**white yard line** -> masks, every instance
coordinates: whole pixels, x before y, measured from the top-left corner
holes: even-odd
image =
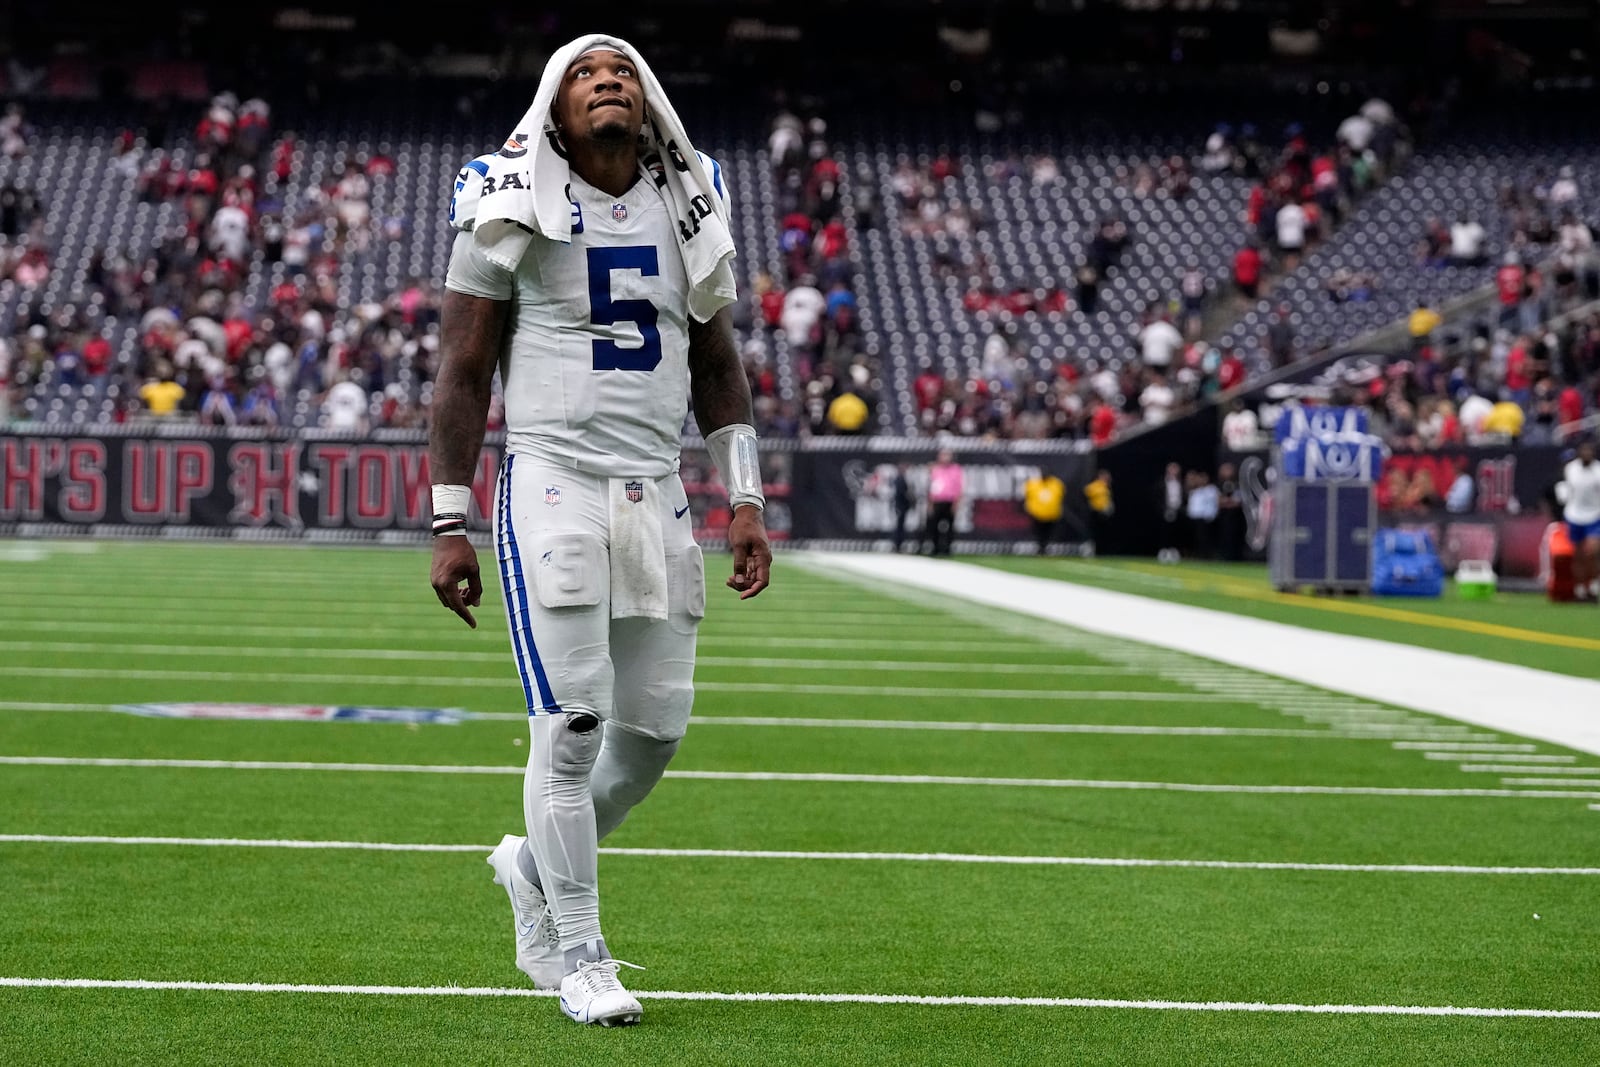
[[[1230,696],[1204,693],[1054,689],[1018,689],[930,686],[926,687],[697,681],[697,691],[711,692],[990,699],[1057,701],[1092,701],[1182,703],[1245,703]],[[515,687],[515,679],[509,676],[459,676],[423,678],[374,674],[328,674],[264,671],[209,671],[155,668],[45,667],[0,665],[0,676],[50,678],[102,678],[180,681],[251,681],[296,684],[348,685],[429,688],[465,686],[499,688]]]
[[[1031,642],[1014,640],[939,640],[889,639],[870,637],[775,637],[731,635],[710,635],[702,633],[697,643],[699,647],[760,648],[822,648],[946,652],[1001,652],[1014,655],[1020,652],[1060,655],[1061,646],[1038,646]],[[483,640],[482,634],[468,634],[465,630],[423,622],[411,627],[350,626],[346,627],[236,625],[230,622],[226,631],[233,636],[297,638],[352,637],[371,638],[386,634],[427,639],[429,643],[450,642],[479,645]],[[28,631],[86,633],[189,634],[214,637],[218,630],[216,624],[180,624],[135,620],[113,623],[88,621],[28,621]],[[497,621],[493,614],[479,616],[480,629]]]
[[[715,849],[695,848],[618,848],[601,846],[600,854],[627,857],[936,863],[1018,866],[1055,866],[1109,868],[1154,868],[1254,871],[1487,875],[1600,876],[1600,867],[1502,866],[1439,864],[1370,864],[1109,857],[975,854],[966,853]],[[54,844],[440,853],[487,853],[494,846],[487,844],[449,844],[328,840],[24,834],[0,834],[0,844]]]
[[[258,658],[301,658],[347,660],[434,660],[450,662],[505,663],[509,671],[512,661],[510,651],[478,652],[431,649],[380,648],[307,648],[302,645],[256,646],[74,642],[0,641],[0,651],[144,655],[179,657]],[[697,668],[773,669],[931,673],[954,673],[1087,676],[1103,675],[1128,676],[1142,673],[1135,667],[1049,663],[908,661],[838,658],[823,659],[725,656],[699,656],[696,661]]]
[[[673,779],[727,781],[953,786],[1164,791],[1200,793],[1281,794],[1410,797],[1464,797],[1600,799],[1598,792],[1469,788],[1458,789],[1312,785],[1162,782],[1158,781],[879,774],[840,772],[800,772],[667,770],[665,777]],[[412,764],[101,757],[0,756],[0,765],[296,771],[362,773],[411,773],[457,775],[523,775],[521,766],[480,765]]]
[[[1395,741],[1392,747],[1402,750],[1430,750],[1435,751],[1444,750],[1460,752],[1488,752],[1495,751],[1518,752],[1533,752],[1537,745],[1522,743],[1465,742],[1444,742],[1410,741]]]
[[[721,682],[695,682],[695,689],[701,692],[759,693],[826,695],[948,698],[1066,701],[1099,701],[1139,703],[1249,703],[1229,696],[1201,693],[1135,691],[1112,690],[1108,691],[1059,689],[1008,689],[994,688],[839,685],[799,683]]]
[[[1582,779],[1569,779],[1542,777],[1514,777],[1500,779],[1502,785],[1533,786],[1558,786],[1570,788],[1583,788],[1600,787],[1600,778]]]
[[[496,618],[493,614],[478,615],[479,633],[470,635],[466,630],[423,623],[408,627],[361,625],[335,626],[272,626],[226,623],[226,632],[231,636],[274,637],[290,639],[336,637],[370,639],[388,635],[414,640],[420,638],[435,643],[481,643],[483,630],[494,625]],[[121,622],[77,621],[27,621],[26,628],[29,632],[124,633],[147,637],[154,634],[217,636],[218,623],[175,623],[133,619]]]
[[[791,559],[834,575],[851,573],[880,587],[887,581],[1115,637],[1169,649],[1300,682],[1600,755],[1600,682],[1414,646],[1321,631],[1066,582],[1034,578],[952,561],[868,553],[794,554]]]
[[[636,989],[630,991],[642,1000],[714,1001],[768,1003],[843,1003],[879,1005],[1073,1008],[1240,1013],[1501,1017],[1600,1020],[1600,1010],[1411,1005],[1310,1004],[1255,1002],[1150,1000],[1064,997],[930,996],[908,994],[675,991]],[[0,977],[0,987],[102,989],[153,991],[171,990],[260,994],[267,993],[394,996],[501,997],[554,997],[558,993],[523,987],[403,986],[63,978]]]
[[[1384,724],[1357,724],[1346,730],[1192,725],[1172,726],[1102,723],[1050,723],[771,716],[694,715],[690,723],[721,726],[907,730],[912,731],[1087,734],[1146,736],[1245,737],[1391,741],[1397,738],[1415,738],[1401,743],[1430,747],[1451,743],[1431,739],[1439,737],[1456,737],[1463,728],[1420,729]],[[107,703],[58,703],[23,701],[0,701],[0,711],[75,712],[106,713],[124,711],[127,705]],[[462,721],[523,722],[527,717],[523,712],[463,712]]]
[[[1524,752],[1490,752],[1473,750],[1466,755],[1473,760],[1481,762],[1498,762],[1532,764],[1568,764],[1575,763],[1579,757],[1568,755],[1535,755]],[[1436,761],[1458,761],[1464,758],[1463,750],[1452,749],[1445,751],[1426,751],[1422,753],[1425,759]]]
[[[1558,775],[1600,775],[1600,767],[1579,767],[1526,764],[1513,765],[1490,763],[1471,763],[1460,765],[1459,770],[1468,773]]]
[[[51,678],[107,678],[139,680],[198,681],[258,681],[262,682],[401,687],[406,688],[474,687],[515,688],[515,677],[401,677],[372,674],[320,674],[296,672],[202,671],[150,668],[116,668],[0,666],[0,676]]]
[[[1339,732],[1325,729],[1263,728],[1211,726],[1173,726],[1085,723],[1034,723],[779,717],[742,716],[693,716],[690,721],[697,725],[714,725],[903,730],[1128,735],[1147,736],[1250,737],[1356,740],[1390,740],[1391,734],[1368,730]]]
[[[98,656],[117,654],[152,655],[174,658],[193,657],[379,660],[435,660],[451,662],[505,663],[509,669],[512,662],[510,651],[480,652],[457,650],[387,648],[335,648],[288,645],[270,647],[214,645],[14,641],[0,641],[0,650],[19,652],[87,653]]]

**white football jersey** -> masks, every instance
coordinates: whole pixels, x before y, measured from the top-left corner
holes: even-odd
[[[672,213],[654,184],[644,176],[622,196],[613,197],[572,174],[570,188],[574,216],[570,245],[536,235],[515,272],[489,262],[468,230],[456,236],[446,284],[457,292],[513,302],[500,369],[506,404],[507,450],[601,475],[661,477],[676,471],[689,402],[687,278]]]

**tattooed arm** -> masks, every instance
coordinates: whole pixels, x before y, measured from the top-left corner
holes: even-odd
[[[729,309],[724,308],[703,324],[690,319],[688,329],[692,403],[697,424],[704,438],[725,426],[741,423],[753,425],[753,411],[749,383],[739,357]]]
[[[510,302],[467,295],[446,288],[441,309],[441,366],[434,388],[428,453],[431,481],[439,484],[472,485],[485,433],[493,377],[499,355]],[[470,608],[480,603],[482,589],[475,549],[465,536],[435,536],[430,580],[441,603],[475,628],[476,623]]]
[[[704,438],[731,425],[753,426],[753,411],[749,384],[738,354],[729,308],[723,308],[704,324],[690,320],[688,361],[691,377],[691,397],[697,424]],[[771,552],[763,521],[763,510],[758,504],[747,503],[737,506],[727,535],[734,555],[733,574],[725,584],[740,592],[740,599],[752,598],[768,586],[770,578]],[[722,470],[724,481],[732,484],[731,471]],[[754,457],[753,439],[747,436],[745,441]]]

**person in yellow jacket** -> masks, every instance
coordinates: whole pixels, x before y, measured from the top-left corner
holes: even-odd
[[[1102,468],[1083,490],[1089,510],[1090,539],[1086,548],[1087,554],[1092,556],[1098,553],[1100,544],[1105,538],[1114,509],[1111,488],[1111,474]]]
[[[1483,434],[1500,434],[1509,438],[1514,442],[1522,433],[1525,420],[1524,412],[1517,403],[1507,400],[1503,400],[1494,405],[1482,423],[1481,430]]]
[[[1040,470],[1027,480],[1024,487],[1023,509],[1032,522],[1040,556],[1045,555],[1055,530],[1063,515],[1065,487],[1061,479],[1048,471]]]
[[[842,434],[859,434],[869,415],[868,405],[861,397],[851,392],[843,392],[831,401],[827,409],[826,416],[828,421],[836,431]]]

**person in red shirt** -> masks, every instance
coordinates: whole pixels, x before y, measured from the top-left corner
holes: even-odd
[[[1234,281],[1241,294],[1253,301],[1258,295],[1262,269],[1262,259],[1260,251],[1255,242],[1251,241],[1238,251],[1234,258],[1233,269]]]
[[[278,141],[273,150],[272,161],[272,173],[279,184],[286,182],[293,172],[297,147],[297,143],[294,134],[288,133]]]
[[[1117,421],[1116,412],[1101,398],[1096,398],[1091,410],[1090,421],[1090,442],[1096,447],[1102,447],[1109,444],[1116,431]]]
[[[1526,408],[1528,404],[1532,384],[1530,370],[1530,340],[1523,335],[1517,339],[1508,353],[1504,383],[1513,401]]]
[[[847,237],[845,225],[841,220],[835,219],[824,227],[817,241],[817,252],[824,261],[838,258],[846,253]]]
[[[237,363],[248,347],[253,337],[254,329],[246,319],[238,317],[231,317],[223,322],[227,359],[231,362]]]
[[[86,341],[81,354],[82,361],[85,372],[92,381],[102,379],[109,371],[112,355],[111,345],[105,337],[97,335]]]
[[[938,404],[943,388],[943,380],[932,368],[930,362],[924,361],[921,369],[913,384],[913,391],[917,407],[919,412],[933,408]]]
[[[1243,361],[1231,346],[1224,346],[1222,352],[1217,372],[1219,388],[1224,391],[1231,389],[1242,383],[1245,377],[1245,366]]]
[[[1266,205],[1267,195],[1265,187],[1261,183],[1256,183],[1251,187],[1248,197],[1246,209],[1246,221],[1252,229],[1258,228]]]
[[[1584,401],[1582,391],[1575,385],[1568,385],[1561,392],[1558,398],[1558,425],[1566,425],[1580,421],[1584,415]]]
[[[1500,309],[1500,323],[1502,327],[1511,328],[1516,321],[1518,309],[1523,296],[1525,273],[1518,256],[1515,252],[1507,253],[1502,266],[1496,272],[1495,281]]]

